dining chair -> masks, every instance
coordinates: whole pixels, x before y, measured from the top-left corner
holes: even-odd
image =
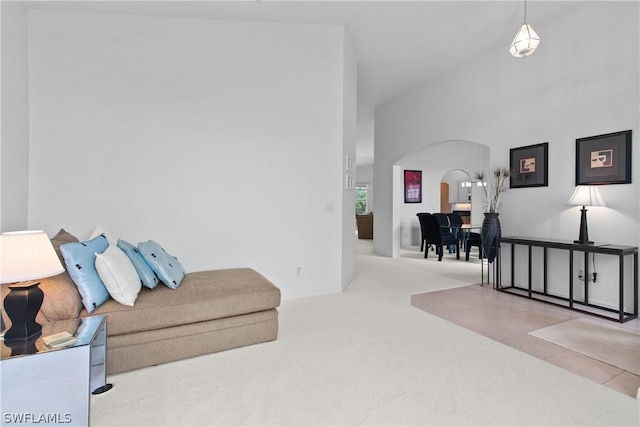
[[[433,215],[438,221],[441,227],[443,234],[447,235],[454,238],[457,238],[457,231],[449,227],[451,224],[447,213],[434,213]],[[450,244],[448,247],[449,253],[453,253],[459,245],[455,246]]]
[[[478,248],[479,254],[479,259],[483,259],[483,254],[482,241],[480,233],[469,232],[467,237],[465,241],[465,260],[468,261],[470,254],[470,249],[474,246]]]
[[[456,238],[457,236],[459,240],[462,240],[463,236],[462,237],[461,227],[463,223],[463,220],[461,215],[457,213],[446,213],[449,223],[452,227],[452,233],[456,235]]]
[[[427,234],[426,229],[426,224],[424,219],[423,219],[425,215],[429,215],[429,213],[425,213],[424,212],[420,213],[415,214],[418,218],[420,226],[421,236],[420,251],[422,252],[424,249]],[[426,247],[428,251],[430,245]]]
[[[465,260],[468,261],[469,260],[470,250],[472,246],[478,247],[479,251],[479,258],[482,258],[482,244],[481,237],[480,233],[473,232],[469,231],[463,232],[461,228],[457,228],[458,232],[456,236],[461,243],[463,248],[465,252]],[[454,230],[457,229],[454,227],[461,227],[463,223],[462,216],[457,213],[448,213],[449,221]]]
[[[425,236],[424,243],[428,245],[433,245],[438,256],[438,261],[441,261],[444,253],[444,247],[452,245],[456,247],[456,256],[459,260],[459,241],[446,229],[441,226],[435,214],[423,213],[418,215],[421,225],[421,230],[424,226]],[[428,258],[429,247],[425,247],[425,258]]]

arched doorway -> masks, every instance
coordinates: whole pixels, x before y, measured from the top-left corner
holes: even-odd
[[[489,162],[489,147],[474,141],[448,140],[428,145],[421,150],[407,155],[398,161],[394,167],[398,169],[393,175],[393,194],[394,254],[399,253],[400,247],[419,245],[420,232],[416,212],[437,212],[457,210],[464,211],[470,223],[482,222],[482,188],[471,186],[460,189],[462,183],[473,182],[474,173],[487,169]],[[422,203],[405,204],[401,170],[422,170]],[[444,200],[441,193],[441,182],[447,182],[449,189],[446,202],[447,206],[443,206]]]
[[[467,171],[460,169],[451,169],[444,174],[441,180],[440,199],[440,212],[451,212],[455,210],[460,210],[471,211],[472,195],[471,186],[473,181],[471,175]]]
[[[441,211],[446,212],[458,212],[463,218],[463,223],[478,224],[482,222],[485,205],[482,188],[478,179],[476,179],[476,172],[471,172],[461,169],[453,169],[448,171],[443,175],[441,183]]]

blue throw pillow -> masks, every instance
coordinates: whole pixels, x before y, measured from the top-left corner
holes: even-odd
[[[150,240],[138,244],[139,251],[160,280],[170,288],[175,289],[179,286],[185,274],[183,267],[179,261],[168,253],[156,242]]]
[[[159,281],[157,276],[147,263],[136,247],[126,241],[119,239],[117,243],[118,248],[124,251],[131,261],[141,281],[142,285],[150,289],[152,289],[156,287]]]
[[[107,238],[103,235],[99,235],[90,241],[68,243],[61,245],[60,249],[66,265],[66,269],[73,281],[76,285],[81,296],[83,305],[89,313],[109,299],[109,293],[100,278],[95,267],[96,252],[100,254],[106,250],[109,245]]]

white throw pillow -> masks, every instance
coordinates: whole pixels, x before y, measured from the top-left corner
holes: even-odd
[[[138,295],[141,289],[141,281],[133,265],[126,254],[119,248],[115,245],[111,245],[101,254],[96,254],[95,266],[99,276],[113,299],[121,304],[129,306],[133,306]]]
[[[115,246],[117,242],[118,241],[114,242],[111,237],[110,233],[100,225],[98,224],[91,235],[88,240],[90,240],[102,234],[106,237],[109,243],[109,245],[111,245]]]

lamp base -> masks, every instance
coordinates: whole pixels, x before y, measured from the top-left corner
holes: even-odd
[[[5,344],[9,344],[22,341],[26,341],[37,337],[41,334],[42,326],[37,323],[35,319],[43,301],[44,295],[43,291],[38,287],[39,281],[9,285],[10,293],[5,297],[4,304],[5,310],[11,322],[11,326],[5,333],[4,338]]]
[[[593,245],[595,243],[589,240],[588,232],[587,219],[587,210],[585,206],[582,206],[581,213],[580,228],[579,239],[573,242],[577,244],[589,245]]]
[[[37,353],[38,351],[36,343],[38,339],[40,334],[38,333],[33,337],[29,339],[25,340],[15,340],[7,342],[5,340],[5,345],[11,349],[11,356],[24,355],[28,355]]]
[[[589,245],[593,245],[595,243],[592,241],[588,241],[574,240],[574,243],[577,244]]]

